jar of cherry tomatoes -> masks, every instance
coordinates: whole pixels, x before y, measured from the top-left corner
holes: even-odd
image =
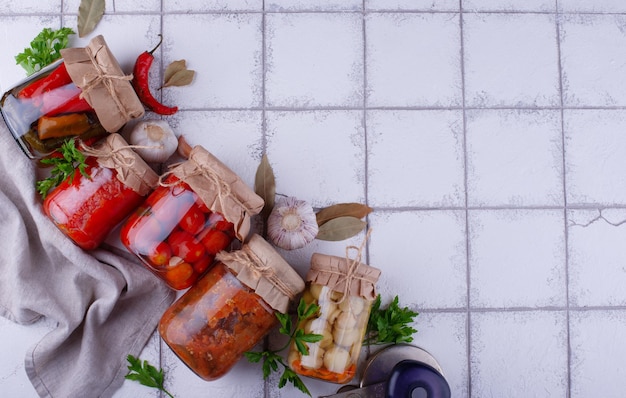
[[[129,120],[144,115],[144,110],[127,77],[124,74],[115,58],[110,52],[102,36],[97,36],[84,48],[74,48],[60,50],[64,58],[41,70],[5,93],[0,100],[0,111],[8,128],[25,154],[33,160],[46,156],[62,145],[65,140],[72,137],[79,137],[83,140],[116,132]]]
[[[306,278],[307,284],[302,297],[307,305],[315,304],[321,307],[317,314],[299,327],[306,333],[319,334],[323,336],[321,341],[308,344],[309,355],[302,355],[295,346],[290,347],[288,358],[289,366],[298,374],[340,384],[347,383],[354,377],[372,304],[376,296],[375,285],[380,275],[380,270],[362,263],[357,259],[344,258],[314,253],[311,259],[311,267]]]
[[[264,204],[263,199],[257,195],[231,170],[201,146],[196,146],[190,152],[189,159],[162,175],[160,186],[148,197],[144,203],[124,224],[121,231],[121,241],[130,252],[135,254],[149,270],[162,279],[172,288],[178,290],[189,288],[212,264],[217,253],[229,247],[234,239],[244,240],[250,230],[250,217],[260,212]]]
[[[83,174],[77,170],[74,175],[67,178],[46,197],[43,203],[44,213],[69,237],[80,247],[87,250],[94,249],[100,245],[111,231],[140,205],[148,194],[158,183],[158,176],[127,143],[118,133],[110,135],[94,148],[85,147],[81,150],[86,156],[86,167]]]
[[[222,376],[248,351],[261,341],[277,323],[276,311],[286,313],[289,303],[304,289],[304,282],[288,263],[259,235],[252,235],[249,242],[243,245],[240,251],[218,253],[218,262],[193,286],[166,310],[161,319],[158,328],[161,337],[179,358],[200,377],[206,380],[213,380]]]

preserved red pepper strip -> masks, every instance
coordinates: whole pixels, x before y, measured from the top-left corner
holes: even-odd
[[[28,85],[18,92],[17,97],[20,98],[33,98],[47,91],[63,86],[72,82],[71,78],[67,72],[64,61],[59,66],[52,71],[49,75],[34,82]]]
[[[132,84],[141,102],[150,110],[158,114],[165,115],[172,115],[178,111],[178,107],[170,107],[160,103],[152,94],[149,87],[149,71],[154,59],[153,53],[161,44],[163,40],[161,34],[161,39],[155,48],[150,51],[145,51],[139,55],[134,66]]]
[[[40,140],[57,137],[64,137],[76,135],[79,135],[89,130],[91,127],[88,116],[83,113],[74,113],[65,115],[51,117],[47,116],[43,116],[39,119],[37,127],[38,135]]]

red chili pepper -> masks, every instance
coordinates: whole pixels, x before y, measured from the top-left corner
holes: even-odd
[[[18,92],[17,98],[32,98],[38,96],[47,91],[63,86],[72,82],[71,78],[67,72],[64,61],[59,66],[52,71],[49,75],[38,80],[28,85]]]
[[[161,39],[155,48],[150,51],[145,51],[139,55],[134,66],[132,84],[141,102],[150,110],[158,114],[165,115],[172,115],[178,111],[178,107],[169,107],[160,103],[150,92],[149,81],[148,82],[149,71],[154,59],[153,53],[161,44],[163,40],[161,34]]]

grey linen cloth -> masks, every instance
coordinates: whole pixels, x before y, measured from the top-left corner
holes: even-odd
[[[137,356],[153,333],[160,317],[175,297],[174,292],[140,265],[120,254],[101,249],[87,252],[75,245],[43,214],[40,196],[36,192],[34,183],[37,177],[36,164],[24,155],[2,121],[0,121],[0,246],[0,315],[20,324],[29,324],[45,316],[58,326],[26,352],[25,369],[37,393],[42,397],[68,398],[79,397],[109,397],[122,385],[127,369],[126,355],[131,354]]]

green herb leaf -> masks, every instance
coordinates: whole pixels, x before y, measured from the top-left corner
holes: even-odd
[[[323,336],[318,334],[305,334],[300,325],[307,319],[316,313],[320,308],[315,304],[306,305],[305,301],[301,299],[298,306],[297,315],[298,315],[295,329],[291,317],[287,314],[277,313],[276,316],[281,326],[279,332],[284,335],[289,336],[289,341],[283,347],[278,350],[268,350],[260,352],[249,352],[243,353],[250,362],[257,363],[263,359],[262,367],[264,380],[268,378],[271,373],[277,371],[280,365],[284,369],[279,381],[278,387],[282,388],[289,382],[306,394],[311,395],[309,391],[297,374],[286,365],[279,353],[288,347],[292,344],[296,346],[299,352],[308,355],[308,348],[306,343],[314,343],[322,340]]]
[[[24,68],[29,76],[55,61],[61,57],[60,50],[66,48],[69,41],[68,36],[75,33],[71,28],[62,28],[58,30],[53,30],[49,28],[44,28],[30,43],[30,48],[25,48],[23,52],[15,56],[16,63]]]
[[[365,341],[366,344],[407,343],[413,341],[413,334],[418,331],[410,326],[414,321],[414,318],[420,314],[413,311],[407,307],[400,307],[398,296],[394,298],[387,308],[383,309],[380,308],[381,302],[381,298],[379,294],[373,302],[369,318]]]
[[[58,150],[62,157],[54,157],[42,159],[40,163],[52,165],[53,167],[50,172],[50,177],[36,182],[36,188],[44,200],[50,190],[54,188],[67,178],[70,178],[70,183],[74,177],[76,169],[87,178],[91,178],[86,172],[85,155],[76,148],[74,139],[69,139],[64,142]]]
[[[144,359],[143,364],[141,360],[131,355],[127,355],[127,360],[129,363],[128,368],[129,372],[124,378],[135,381],[136,381],[145,386],[158,389],[173,398],[173,395],[164,388],[164,374],[162,369],[158,370]]]
[[[93,31],[104,14],[105,8],[105,0],[82,0],[79,6],[77,24],[79,36],[81,38],[87,35]]]

